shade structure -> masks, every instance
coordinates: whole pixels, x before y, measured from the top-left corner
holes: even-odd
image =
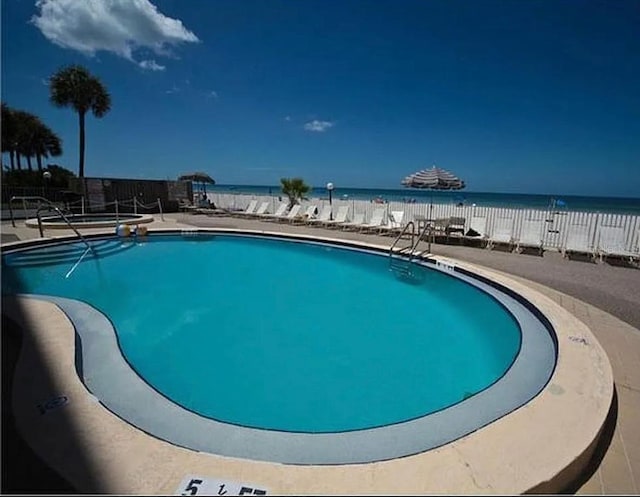
[[[439,168],[434,165],[433,168],[421,170],[406,177],[401,182],[405,187],[432,190],[459,190],[465,188],[465,182],[450,172],[443,169]],[[433,222],[433,196],[430,200],[429,219],[426,226]],[[429,239],[429,252],[431,249],[431,239]]]
[[[448,171],[434,166],[432,168],[419,171],[404,178],[401,183],[406,187],[415,188],[437,190],[456,190],[463,189],[465,185],[464,181]]]
[[[215,180],[210,176],[206,173],[202,172],[194,172],[181,175],[178,179],[180,181],[190,181],[197,184],[200,184],[203,192],[206,192],[206,184],[215,184]]]
[[[215,180],[210,176],[206,173],[202,172],[192,172],[194,173],[189,173],[179,176],[178,180],[183,181],[190,181],[200,183],[211,184],[215,184]]]

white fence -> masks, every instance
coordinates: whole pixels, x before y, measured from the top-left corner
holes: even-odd
[[[469,228],[470,219],[474,216],[486,216],[488,234],[492,234],[496,218],[513,218],[512,234],[517,241],[524,220],[542,220],[545,227],[542,240],[544,249],[559,249],[564,246],[569,225],[580,225],[588,227],[590,239],[593,246],[597,245],[597,227],[602,226],[614,226],[623,228],[625,235],[625,249],[631,251],[637,251],[640,243],[640,216],[633,215],[572,211],[552,211],[545,209],[503,208],[475,206],[470,205],[458,206],[454,204],[434,204],[414,203],[392,202],[380,204],[364,200],[352,200],[336,199],[332,203],[334,217],[340,205],[349,205],[349,220],[357,212],[364,212],[365,222],[369,220],[374,209],[385,206],[387,214],[391,211],[404,211],[403,225],[419,216],[428,219],[436,219],[454,216],[465,218],[465,233]],[[278,196],[269,196],[208,193],[209,198],[219,207],[234,210],[244,210],[253,199],[259,202],[270,201],[268,212],[273,213],[281,202]],[[327,199],[312,198],[302,202],[301,213],[311,204],[316,205],[320,211],[328,203]],[[283,202],[288,199],[281,197]]]

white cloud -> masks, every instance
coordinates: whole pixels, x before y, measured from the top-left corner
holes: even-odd
[[[180,89],[175,85],[173,85],[172,88],[165,91],[166,94],[171,94],[180,92]]]
[[[138,63],[139,66],[144,69],[148,69],[154,71],[161,71],[165,70],[165,66],[160,65],[155,62],[155,60],[143,60]]]
[[[284,117],[284,120],[288,122],[290,122],[292,118],[290,118],[292,117],[288,115]]]
[[[207,93],[207,97],[210,98],[218,99],[218,93],[216,91],[212,90]]]
[[[135,61],[134,52],[140,49],[148,49],[160,56],[171,56],[169,48],[178,44],[199,42],[197,36],[186,28],[180,20],[165,16],[148,0],[36,0],[36,7],[40,12],[30,20],[48,40],[57,45],[78,51],[90,56],[99,51],[111,52],[137,64],[142,68],[157,71],[165,68],[152,60]]]
[[[317,132],[324,132],[328,129],[335,125],[333,124],[335,123],[328,121],[313,120],[304,124],[304,129],[308,131]]]

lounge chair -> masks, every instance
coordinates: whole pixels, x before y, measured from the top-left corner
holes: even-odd
[[[640,260],[640,253],[631,251],[625,248],[625,238],[624,229],[620,227],[601,225],[598,230],[598,237],[597,250],[601,262],[610,256],[623,258],[631,262],[635,260]]]
[[[285,203],[281,203],[277,209],[273,214],[268,214],[266,213],[259,217],[264,219],[267,220],[277,220],[283,218],[285,215],[286,210],[289,204]]]
[[[317,218],[312,218],[307,220],[307,224],[312,225],[321,225],[330,220],[332,212],[332,205],[325,205]]]
[[[461,242],[464,235],[464,231],[466,219],[463,217],[459,217],[453,216],[449,218],[448,223],[446,227],[446,234],[447,238],[452,237],[459,238]]]
[[[488,236],[486,228],[486,216],[472,216],[471,220],[469,224],[469,228],[464,236],[465,239],[478,240],[482,243],[483,242],[487,242]]]
[[[596,259],[596,252],[590,238],[588,226],[584,225],[573,224],[568,227],[565,243],[561,250],[563,257],[569,257],[570,254],[575,253],[579,253],[588,254],[592,259]]]
[[[384,235],[391,235],[402,230],[403,226],[402,222],[404,215],[404,211],[390,211],[387,224],[380,227],[380,233]]]
[[[257,217],[255,218],[261,217],[265,214],[269,206],[270,202],[269,201],[265,201],[260,204],[260,205],[257,210],[253,213],[248,216],[253,217]]]
[[[290,223],[294,223],[296,219],[299,215],[299,212],[301,208],[301,204],[295,204],[291,209],[286,216],[281,217],[280,219],[286,220]]]
[[[316,205],[312,204],[311,206],[310,204],[302,217],[296,217],[290,221],[294,224],[306,224],[309,220],[314,218],[318,210]]]
[[[375,231],[379,232],[384,218],[386,208],[379,208],[374,210],[371,217],[369,222],[360,226],[360,231],[369,233]]]
[[[520,234],[516,243],[516,252],[521,253],[524,248],[534,248],[538,250],[541,256],[543,252],[543,234],[544,222],[541,220],[524,220],[521,227]]]
[[[343,230],[347,230],[348,231],[354,229],[354,230],[360,228],[364,224],[364,220],[365,214],[361,212],[355,213],[353,219],[349,222],[342,223]]]
[[[257,205],[257,200],[252,200],[244,211],[241,211],[235,212],[235,215],[241,216],[241,217],[253,215],[255,212]]]
[[[511,217],[499,217],[495,219],[493,231],[488,240],[487,249],[493,249],[496,244],[506,244],[511,250],[513,243],[513,227],[514,219]]]
[[[349,206],[345,205],[339,207],[336,215],[334,219],[328,219],[322,222],[321,224],[326,227],[331,227],[340,225],[344,225],[347,221],[348,214],[349,210]]]

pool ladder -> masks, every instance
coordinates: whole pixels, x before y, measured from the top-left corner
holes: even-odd
[[[46,206],[39,206],[36,213],[40,235],[42,237],[44,237],[42,225],[41,214],[41,210],[55,211],[58,215],[75,233],[81,241],[85,244],[87,248],[80,257],[66,274],[65,278],[69,277],[84,258],[90,250],[94,256],[95,252],[93,248],[82,234],[74,227],[65,214],[53,203],[44,197],[36,196],[13,196],[9,202],[9,208],[13,227],[15,227],[15,223],[12,206],[12,202],[19,200],[36,200],[40,202],[44,202]]]
[[[389,250],[389,267],[397,276],[407,279],[417,279],[417,273],[412,271],[413,265],[412,263],[416,257],[423,255],[424,251],[417,250],[419,244],[422,240],[424,236],[430,229],[430,225],[426,224],[424,228],[416,234],[415,225],[413,221],[409,221],[395,239]],[[411,244],[400,248],[395,248],[405,235],[410,235],[411,239]]]

